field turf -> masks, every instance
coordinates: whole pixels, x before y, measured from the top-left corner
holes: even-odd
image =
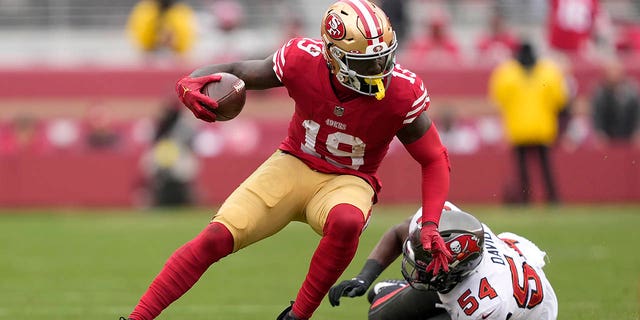
[[[40,320],[112,319],[128,314],[167,258],[177,247],[193,237],[208,222],[211,210],[199,208],[184,210],[144,211],[104,210],[0,210],[0,319]],[[528,237],[549,253],[550,262],[544,270],[554,286],[559,300],[559,319],[598,319],[639,320],[640,252],[640,205],[598,205],[520,208],[458,205],[475,214],[496,232],[509,231]],[[191,290],[162,314],[158,319],[220,319],[241,320],[274,319],[295,295],[308,267],[308,261],[319,239],[305,224],[293,223],[282,232],[216,263]],[[372,221],[362,237],[361,245],[356,257],[341,279],[350,278],[358,272],[369,251],[388,227],[413,213],[417,207],[376,206]],[[314,316],[314,320],[366,319],[367,300],[363,298],[344,299],[340,307],[331,308],[326,298]],[[380,278],[401,277],[396,261]]]

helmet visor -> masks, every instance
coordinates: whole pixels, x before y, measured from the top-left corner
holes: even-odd
[[[384,93],[390,82],[390,76],[393,71],[395,64],[395,54],[397,47],[397,42],[392,42],[394,43],[388,48],[385,43],[381,43],[379,51],[362,54],[358,53],[348,52],[334,45],[330,47],[329,51],[333,59],[338,62],[339,66],[338,77],[343,84],[363,94],[380,96],[384,97]]]
[[[339,60],[342,68],[339,68],[351,77],[357,76],[361,78],[380,79],[390,75],[393,70],[395,63],[395,54],[397,47],[397,43],[395,42],[389,47],[384,44],[379,52],[365,53],[366,54],[349,52],[343,50],[336,46],[332,46],[331,52],[335,59]]]
[[[402,261],[402,266],[401,268],[402,274],[406,281],[415,289],[423,291],[435,289],[430,285],[431,274],[424,271],[416,267],[414,262],[405,256]]]
[[[432,257],[430,253],[421,249],[421,244],[414,245],[410,239],[407,239],[403,247],[403,258],[401,268],[403,276],[408,283],[415,289],[420,290],[434,290],[444,293],[448,292],[473,271],[473,270],[479,263],[481,256],[478,254],[473,255],[470,260],[463,262],[453,259],[449,261],[450,272],[441,271],[435,275],[431,272],[426,271],[427,266],[431,263]]]

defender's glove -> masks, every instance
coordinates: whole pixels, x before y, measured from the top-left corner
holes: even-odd
[[[297,320],[299,319],[295,317],[290,314],[291,311],[294,303],[294,301],[291,301],[289,306],[287,307],[277,316],[276,320]]]
[[[421,232],[421,241],[424,249],[431,252],[433,259],[426,269],[427,272],[431,271],[433,275],[438,274],[441,269],[445,272],[449,272],[449,267],[448,262],[452,257],[447,248],[440,234],[437,229],[437,225],[432,222],[427,222],[422,225]]]
[[[214,122],[216,119],[216,115],[212,110],[216,109],[218,105],[217,102],[201,92],[202,89],[207,83],[220,81],[221,77],[220,75],[209,75],[205,76],[192,78],[188,76],[181,78],[176,85],[176,91],[181,102],[188,108],[189,108],[196,118],[209,122]]]
[[[343,281],[337,285],[332,287],[329,292],[329,301],[332,306],[339,306],[341,297],[345,296],[351,297],[362,296],[367,290],[370,287],[371,283],[359,278],[355,278]]]

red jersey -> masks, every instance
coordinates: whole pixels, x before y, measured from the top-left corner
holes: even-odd
[[[595,22],[599,9],[599,0],[550,0],[549,21],[549,38],[550,46],[555,49],[569,51],[577,51],[583,48],[583,47],[589,39],[594,28]]]
[[[337,98],[331,83],[332,75],[322,54],[323,46],[322,41],[306,38],[294,38],[275,53],[273,60],[275,73],[288,91],[289,96],[295,101],[295,111],[289,125],[288,135],[278,148],[299,158],[311,168],[320,172],[336,174],[348,174],[358,176],[370,183],[376,192],[380,191],[381,185],[376,172],[398,130],[415,120],[429,105],[429,97],[421,79],[411,72],[396,65],[384,99],[378,101],[374,96],[360,95],[353,99],[342,102]]]

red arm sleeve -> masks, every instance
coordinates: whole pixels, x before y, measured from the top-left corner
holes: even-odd
[[[423,136],[416,141],[404,146],[412,157],[422,166],[422,223],[428,222],[432,222],[438,225],[443,206],[448,195],[450,184],[450,165],[447,150],[442,143],[434,123],[423,135]]]

